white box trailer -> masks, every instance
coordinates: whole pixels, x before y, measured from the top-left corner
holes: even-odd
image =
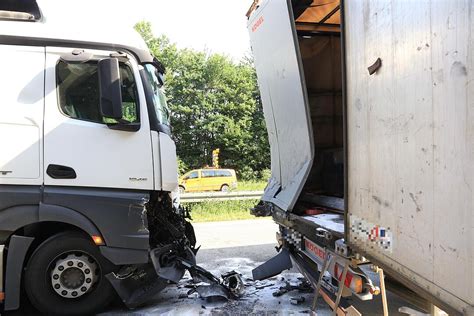
[[[372,0],[359,1],[283,0],[263,0],[254,2],[248,13],[248,25],[272,152],[272,175],[261,202],[255,211],[258,215],[271,213],[280,226],[284,246],[295,256],[307,263],[314,262],[315,249],[338,249],[343,238],[347,258],[359,260],[363,256],[384,269],[389,276],[414,291],[413,296],[418,295],[452,313],[474,314],[474,137],[474,38],[474,6],[468,0],[406,1]]]

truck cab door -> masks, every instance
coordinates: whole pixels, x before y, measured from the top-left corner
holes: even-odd
[[[71,53],[74,49],[46,47],[44,146],[44,157],[45,169],[44,182],[46,186],[67,186],[147,190],[154,190],[152,149],[149,123],[143,88],[138,70],[138,66],[133,58],[121,57],[119,61],[124,119],[141,124],[138,131],[115,130],[108,127],[110,120],[101,115],[99,105],[99,84],[97,63],[99,59],[108,58],[112,52],[100,51],[86,51],[92,55],[91,60],[78,62],[69,62],[60,57]]]
[[[262,199],[273,203],[282,209],[291,211],[303,187],[312,166],[314,151],[312,131],[304,75],[298,46],[292,9],[290,0],[283,1],[271,1],[267,0],[261,2],[258,8],[250,14],[248,27],[262,101],[271,150],[271,168],[272,174]]]
[[[36,47],[0,45],[0,68],[2,72],[0,79],[0,85],[2,89],[2,95],[0,103],[0,184],[31,185],[39,186],[43,183],[42,166],[43,151],[42,138],[44,103],[43,97],[45,56],[44,48]]]

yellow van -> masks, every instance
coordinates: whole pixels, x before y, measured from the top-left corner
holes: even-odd
[[[237,187],[237,180],[235,170],[231,169],[221,169],[208,168],[204,169],[196,169],[188,172],[181,177],[179,183],[179,189],[181,193],[187,192],[208,191],[219,191],[226,192]]]

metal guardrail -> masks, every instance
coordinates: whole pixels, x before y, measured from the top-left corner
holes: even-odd
[[[259,199],[263,195],[263,191],[238,191],[232,192],[210,192],[188,193],[184,193],[180,195],[180,200],[185,203],[188,202],[196,202],[211,201],[238,200]]]

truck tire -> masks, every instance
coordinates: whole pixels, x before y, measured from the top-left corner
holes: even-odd
[[[87,315],[94,314],[108,305],[114,297],[115,293],[110,283],[104,276],[108,273],[114,271],[116,267],[101,255],[99,250],[87,236],[76,232],[66,232],[52,236],[39,245],[28,261],[25,273],[24,283],[26,292],[33,306],[43,313],[50,315]]]

